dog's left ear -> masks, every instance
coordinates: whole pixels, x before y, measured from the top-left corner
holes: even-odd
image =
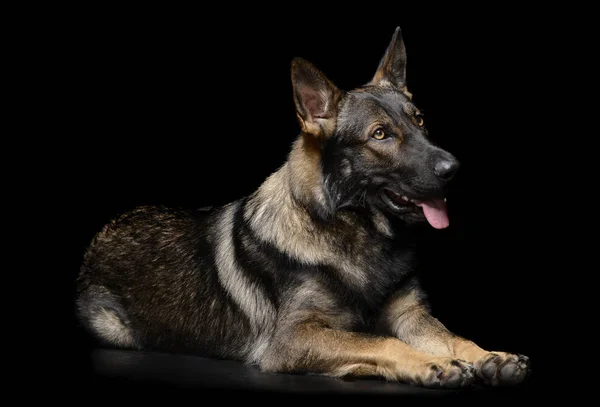
[[[406,89],[406,51],[400,28],[401,27],[397,27],[383,57],[373,78],[369,84],[377,86],[384,86],[390,84],[406,93],[410,96]]]
[[[320,71],[309,62],[301,58],[294,58],[291,67],[291,76],[293,88],[294,99],[296,106],[297,115],[303,132],[319,137],[326,137],[334,131],[336,123],[337,108],[342,92]]]

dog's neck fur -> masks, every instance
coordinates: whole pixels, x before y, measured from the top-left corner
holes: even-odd
[[[279,249],[296,259],[309,264],[321,264],[337,258],[329,248],[338,245],[362,247],[366,240],[372,238],[372,232],[361,226],[373,225],[378,232],[381,238],[391,239],[394,233],[388,219],[378,210],[372,209],[369,216],[350,210],[335,211],[327,197],[321,167],[319,147],[316,141],[302,134],[294,144],[285,163],[275,172],[265,180],[261,186],[249,198],[244,209],[244,218],[260,238],[273,244]],[[336,238],[339,230],[344,228],[352,229],[353,242],[338,242]]]
[[[335,213],[335,209],[332,204],[330,199],[326,196],[325,181],[321,168],[321,161],[320,146],[313,136],[302,134],[295,142],[289,154],[287,164],[286,162],[288,173],[287,182],[292,197],[297,204],[305,209],[314,217],[318,219],[331,217]]]

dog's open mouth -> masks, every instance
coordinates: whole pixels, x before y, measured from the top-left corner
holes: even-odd
[[[404,195],[401,195],[389,189],[385,188],[382,195],[387,205],[397,212],[406,213],[423,214],[431,226],[437,229],[442,229],[449,226],[449,221],[445,199],[418,200],[412,199]]]

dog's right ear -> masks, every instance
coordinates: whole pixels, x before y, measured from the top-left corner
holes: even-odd
[[[309,62],[301,58],[294,58],[291,65],[291,75],[295,105],[298,118],[303,132],[311,134],[318,137],[327,137],[335,130],[338,103],[342,93],[326,76]]]

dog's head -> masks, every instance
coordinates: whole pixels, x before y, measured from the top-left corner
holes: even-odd
[[[297,115],[305,138],[311,138],[313,143],[317,143],[320,149],[323,190],[329,211],[333,212],[341,207],[357,205],[373,205],[380,208],[387,214],[396,216],[409,223],[428,221],[434,228],[443,228],[449,225],[444,195],[447,183],[456,173],[460,163],[449,153],[429,142],[424,119],[412,100],[406,86],[406,52],[400,29],[397,28],[372,80],[364,86],[351,91],[341,91],[308,61],[297,58],[292,62],[292,79]]]

